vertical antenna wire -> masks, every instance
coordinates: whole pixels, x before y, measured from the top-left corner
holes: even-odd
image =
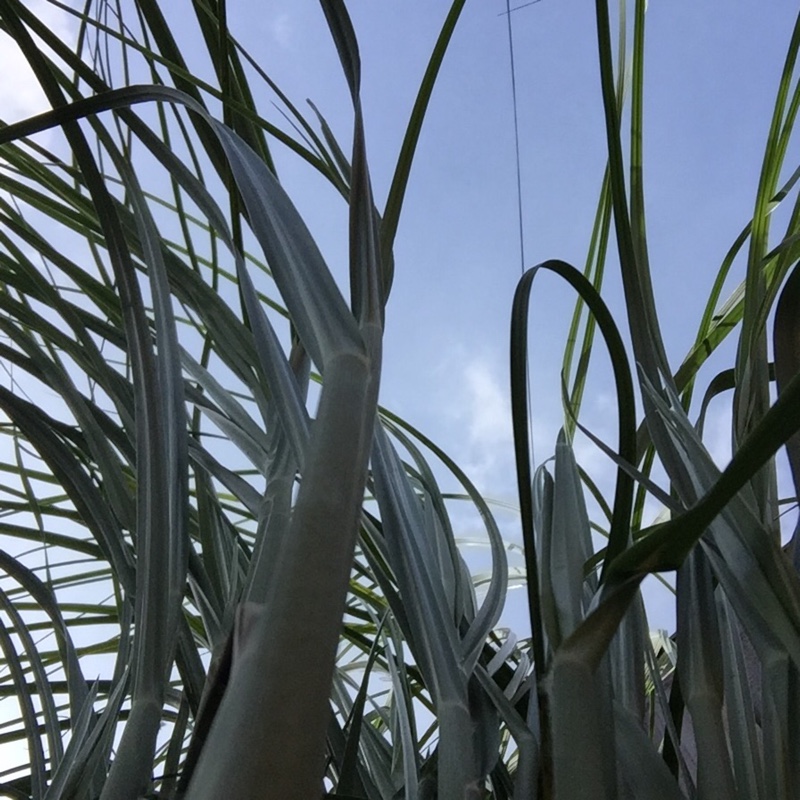
[[[510,4],[510,0],[506,0],[506,11],[510,65],[510,70],[514,125],[517,191],[518,223],[521,274],[525,272],[525,265],[523,211],[520,152],[520,146],[518,116],[518,108],[516,88],[516,74],[512,26],[512,18]]]
[[[526,263],[525,258],[522,191],[519,127],[518,120],[518,107],[516,87],[516,67],[513,43],[512,12],[533,3],[526,3],[525,6],[510,7],[510,0],[506,0],[506,11],[510,65],[510,71],[514,126],[517,194],[518,226],[520,261],[520,272],[524,274]],[[531,458],[531,469],[534,470],[536,464],[534,443],[530,379],[526,368],[526,381],[528,385],[527,396],[528,400],[529,436],[529,443]]]

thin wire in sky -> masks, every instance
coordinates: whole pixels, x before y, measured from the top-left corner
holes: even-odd
[[[505,12],[501,12],[498,16],[506,15],[510,15],[510,13],[529,6],[540,2],[540,0],[531,0],[531,1],[515,7],[513,8],[508,8],[508,2],[507,5],[507,9]]]
[[[517,197],[519,246],[520,256],[520,270],[523,275],[526,267],[523,216],[523,205],[519,130],[518,117],[518,107],[516,87],[516,66],[513,43],[513,33],[512,12],[540,1],[538,0],[524,4],[511,9],[510,0],[506,0],[506,11],[510,65],[510,71],[514,125]],[[530,385],[530,376],[526,374],[528,409],[528,418],[531,422],[528,431],[531,466],[533,469],[536,463],[532,419],[532,409]]]
[[[510,8],[510,0],[506,0],[506,11],[509,49],[510,61],[510,66],[515,142],[516,171],[518,218],[520,261],[521,275],[525,271],[525,259],[523,213],[521,170],[517,96],[516,89],[516,73],[513,43],[512,18],[511,12],[515,10]],[[518,6],[521,8],[526,6]]]

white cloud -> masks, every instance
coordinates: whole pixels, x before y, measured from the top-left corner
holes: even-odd
[[[271,34],[274,40],[281,48],[288,49],[291,45],[293,37],[293,32],[289,14],[285,13],[279,13],[272,21],[270,25]]]
[[[724,399],[728,401],[715,400],[709,407],[709,412],[705,420],[703,441],[714,461],[720,469],[724,468],[730,460],[731,456],[732,422],[732,408],[729,395]]]
[[[440,369],[451,378],[447,382],[447,401],[441,405],[447,409],[449,439],[452,444],[440,441],[480,489],[493,495],[506,493],[512,485],[509,481],[513,467],[513,452],[510,402],[505,378],[500,367],[487,353],[469,354],[461,347],[449,352]],[[458,376],[454,382],[451,376]]]
[[[49,105],[39,84],[18,46],[6,34],[0,34],[0,74],[8,77],[0,82],[0,118],[7,122],[13,122],[47,110]],[[73,17],[63,10],[52,5],[44,0],[31,0],[26,5],[61,41],[69,42],[75,39],[76,27]]]
[[[468,430],[471,442],[477,445],[491,446],[505,444],[511,441],[512,435],[509,395],[503,389],[497,377],[486,360],[479,358],[467,363],[464,376],[466,385],[467,413]]]

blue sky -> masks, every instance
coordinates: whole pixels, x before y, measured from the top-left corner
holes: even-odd
[[[509,426],[507,348],[511,298],[520,273],[511,78],[505,1],[467,3],[441,72],[420,143],[396,245],[396,280],[389,307],[382,400],[446,447],[490,496],[514,502],[515,490]],[[751,215],[772,106],[796,12],[790,3],[651,3],[647,15],[645,138],[645,186],[653,283],[668,354],[675,369],[693,340],[702,310],[723,255]],[[605,148],[593,7],[575,0],[544,0],[516,11],[512,16],[518,101],[526,267],[553,256],[583,266],[605,159]],[[348,4],[360,42],[367,137],[376,197],[383,200],[417,86],[448,4],[361,2]],[[248,3],[231,4],[231,25],[295,102],[311,96],[342,141],[349,139],[350,123],[347,94],[317,2],[267,3],[255,23]],[[550,456],[560,419],[560,363],[573,297],[554,280],[543,279],[533,302],[532,367],[536,460]],[[345,263],[344,212],[328,189],[293,159],[278,155],[281,174],[333,264]],[[614,441],[614,396],[600,347],[585,407],[585,420],[601,437]],[[729,424],[724,401],[716,401],[708,432],[709,445],[722,464],[728,456]],[[579,440],[576,447],[584,464],[608,487],[610,467],[594,448]],[[618,311],[623,307],[614,259],[610,259],[605,298]],[[733,348],[727,345],[701,375],[701,389],[717,370],[732,364]],[[654,606],[653,623],[670,627],[672,613],[663,594]],[[744,259],[733,268],[729,290],[744,277]],[[513,518],[506,528],[515,537]]]
[[[398,235],[396,284],[389,308],[384,400],[420,420],[447,416],[464,396],[468,360],[483,357],[493,375],[505,384],[507,326],[512,293],[520,270],[518,243],[509,58],[504,1],[467,3],[444,65],[424,129]],[[775,89],[795,14],[788,4],[738,3],[722,17],[708,4],[653,3],[648,12],[645,139],[646,193],[654,284],[669,354],[676,366],[693,338],[697,321],[722,255],[750,216]],[[520,122],[526,265],[554,256],[583,265],[604,162],[604,136],[592,8],[581,2],[542,0],[513,14]],[[447,3],[349,3],[361,47],[367,139],[377,199],[384,197],[414,95]],[[231,3],[231,25],[295,102],[311,96],[342,140],[347,140],[351,126],[345,86],[317,2],[265,3],[255,25],[247,3]],[[276,150],[282,177],[334,266],[344,259],[343,210],[331,191],[296,160]],[[569,296],[554,283],[537,312],[537,334],[545,361],[555,352],[560,357],[564,311],[570,308]],[[609,302],[619,303],[618,281],[611,268],[607,287]],[[450,403],[436,394],[441,388],[452,395]]]
[[[520,271],[510,62],[505,0],[473,0],[466,5],[441,72],[422,135],[396,243],[396,278],[388,310],[382,402],[430,435],[462,464],[488,496],[516,503],[508,401],[508,333],[511,302]],[[724,253],[751,215],[771,109],[796,11],[788,2],[691,3],[654,1],[648,10],[645,129],[645,181],[653,282],[668,353],[676,368],[694,337],[702,308]],[[517,81],[526,266],[554,257],[583,266],[605,159],[593,7],[577,0],[539,0],[512,14]],[[361,47],[366,134],[376,198],[383,202],[417,88],[449,3],[354,0],[348,4]],[[298,106],[311,97],[344,144],[351,132],[350,103],[336,55],[317,0],[229,0],[229,23],[236,36]],[[542,279],[533,302],[532,371],[536,460],[550,456],[560,421],[560,363],[573,297],[554,280]],[[276,144],[278,171],[338,277],[345,274],[347,241],[346,204],[307,165]],[[613,392],[600,348],[585,406],[585,422],[605,440],[614,441]],[[21,79],[0,85],[0,99],[7,120],[31,114],[42,101],[31,84]],[[724,462],[729,431],[722,402],[709,424],[711,448]],[[577,441],[581,461],[608,487],[611,468],[593,447]],[[612,257],[604,295],[613,308],[621,310],[619,283]],[[31,2],[68,37],[70,28],[63,15],[38,0]],[[701,387],[733,357],[729,346],[702,375]],[[670,625],[670,607],[661,603],[653,624]],[[281,119],[265,93],[261,109],[275,122]],[[0,51],[4,73],[17,69],[7,48]],[[515,518],[503,516],[510,539],[517,538]],[[734,267],[731,289],[744,275],[744,260]],[[175,2],[169,10],[179,18],[183,2]]]

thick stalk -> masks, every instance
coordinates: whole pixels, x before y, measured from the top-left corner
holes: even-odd
[[[235,797],[241,800],[279,800],[315,798],[321,796],[330,689],[351,569],[377,404],[378,359],[350,352],[333,357],[325,372],[325,380],[306,467],[287,540],[280,555],[279,579],[260,608],[252,606],[251,623],[234,658],[231,678],[186,796],[192,800],[215,800],[221,797]]]

